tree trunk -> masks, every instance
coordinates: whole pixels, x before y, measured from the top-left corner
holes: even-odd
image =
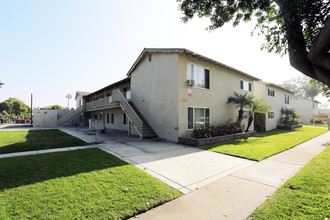
[[[238,121],[241,121],[244,111],[241,109],[239,110]]]
[[[323,28],[319,34],[310,51],[308,52],[306,47],[306,43],[303,32],[303,28],[299,19],[293,21],[291,17],[298,17],[291,11],[286,9],[289,0],[275,0],[280,9],[285,24],[288,37],[288,48],[290,63],[292,67],[293,67],[302,73],[325,84],[330,87],[330,58],[329,54],[325,52],[325,48],[330,38],[330,18],[328,18]]]
[[[246,129],[245,132],[249,132],[248,131],[254,119],[252,113],[249,117],[248,124]]]

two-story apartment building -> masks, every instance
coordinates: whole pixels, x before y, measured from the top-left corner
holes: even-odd
[[[294,93],[289,90],[283,88],[272,83],[270,83],[259,81],[254,81],[254,96],[255,96],[259,99],[264,99],[263,104],[269,105],[272,109],[272,110],[265,115],[265,129],[268,130],[276,129],[279,122],[282,116],[281,113],[281,108],[292,108],[291,103],[291,97]]]
[[[254,94],[254,86],[253,81],[260,79],[186,49],[177,48],[171,49],[151,49],[145,48],[128,72],[126,78],[85,96],[84,97],[84,109],[78,108],[75,114],[84,112],[84,121],[86,126],[90,118],[103,119],[106,128],[122,130],[128,130],[143,137],[151,137],[156,135],[167,140],[177,142],[179,137],[189,137],[194,129],[205,125],[211,122],[222,122],[231,118],[235,120],[238,115],[238,110],[231,104],[227,104],[228,97],[233,96],[233,92]]]
[[[296,97],[292,97],[291,102],[291,107],[295,109],[301,116],[302,114],[302,122],[305,123],[312,123],[313,121],[314,115],[315,115],[319,114],[319,110],[318,105],[320,102],[313,100],[312,99],[299,96],[294,96]]]

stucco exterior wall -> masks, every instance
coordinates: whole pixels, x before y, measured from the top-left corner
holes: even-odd
[[[188,129],[188,107],[201,107],[210,109],[210,121],[218,123],[226,121],[231,117],[234,121],[238,116],[238,109],[235,108],[233,104],[227,104],[227,100],[229,96],[233,96],[235,91],[243,94],[249,91],[247,91],[240,89],[240,80],[246,81],[252,84],[252,94],[253,90],[253,79],[249,77],[230,71],[210,63],[185,54],[179,54],[179,77],[178,88],[179,90],[178,94],[179,108],[178,121],[179,119],[178,128],[178,135],[181,137],[190,137],[192,131]],[[187,77],[187,63],[194,64],[205,68],[210,71],[210,89],[206,89],[195,87],[189,87],[186,85]],[[188,96],[188,90],[191,89],[191,96]],[[247,126],[247,119],[243,121]],[[253,130],[253,126],[249,130]]]
[[[280,112],[281,108],[291,108],[291,94],[288,93],[275,87],[270,85],[266,85],[265,88],[264,94],[266,98],[265,99],[265,104],[271,106],[272,108],[272,112],[274,112],[274,118],[268,118],[268,114],[266,114],[266,130],[271,130],[276,129],[279,122],[281,118],[281,114]],[[275,97],[271,96],[268,95],[268,89],[274,90],[275,92]],[[289,104],[285,104],[285,95],[289,95],[290,97]]]
[[[313,119],[315,114],[316,115],[319,114],[318,104],[310,99],[305,98],[301,97],[294,97],[290,100],[292,100],[291,105],[291,107],[295,109],[298,113],[302,115],[303,117],[302,119],[303,123],[311,123],[311,119]]]
[[[86,117],[90,118],[94,118],[94,115],[98,115],[98,119],[100,119],[104,121],[105,128],[116,130],[124,131],[128,131],[129,127],[128,125],[129,124],[125,125],[123,123],[123,111],[122,109],[118,107],[119,108],[112,108],[104,110],[101,110],[89,112],[88,116]],[[132,125],[131,128],[131,134],[135,135],[139,135],[138,134],[136,130]],[[115,114],[114,115],[114,122],[115,123],[111,124],[111,113]],[[107,114],[109,114],[110,119],[109,123],[107,123]],[[129,122],[129,119],[127,117],[127,123]]]
[[[140,111],[159,136],[161,138],[171,141],[178,142],[178,132],[177,128],[178,124],[178,54],[172,54],[152,53],[151,61],[149,63],[149,56],[145,57],[131,74],[131,87],[133,103],[138,107]]]
[[[58,119],[66,114],[67,114],[71,111],[50,110],[44,110],[34,109],[33,112],[33,127],[36,128],[54,128],[58,127]],[[65,126],[73,126],[73,121],[69,121]]]

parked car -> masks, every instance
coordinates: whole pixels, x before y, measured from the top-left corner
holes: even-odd
[[[6,123],[6,120],[4,118],[0,118],[0,123]]]

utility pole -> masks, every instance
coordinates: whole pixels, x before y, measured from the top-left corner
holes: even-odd
[[[67,104],[68,107],[67,107],[69,111],[69,100],[73,97],[72,96],[71,94],[67,94],[66,97],[67,99],[68,97],[68,106]]]
[[[31,92],[31,125],[33,122],[33,115],[32,113],[33,109],[32,111],[33,103],[32,105],[33,101],[33,95]]]

